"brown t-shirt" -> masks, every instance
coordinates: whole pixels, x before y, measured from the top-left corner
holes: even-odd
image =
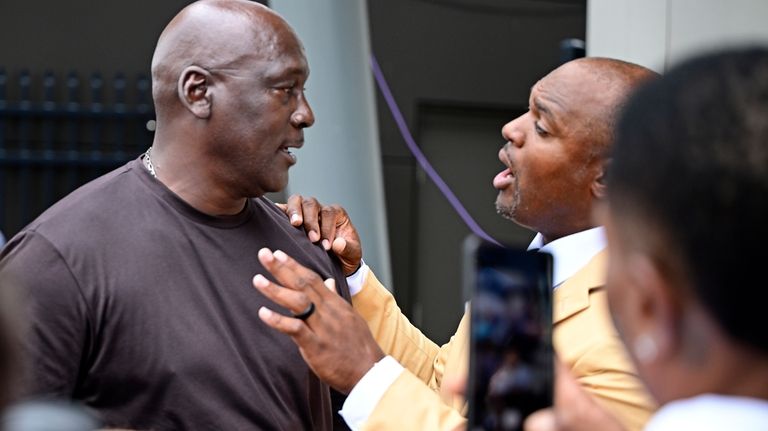
[[[265,198],[251,199],[240,215],[213,218],[194,209],[149,175],[137,159],[86,185],[57,203],[11,240],[0,256],[0,284],[22,289],[29,326],[25,339],[28,350],[28,395],[54,395],[77,399],[98,412],[109,426],[143,429],[239,430],[244,429],[319,430],[332,429],[332,411],[328,388],[310,371],[290,338],[262,324],[256,313],[262,304],[286,312],[252,287],[251,279],[258,272],[272,279],[256,259],[259,248],[280,249],[323,276],[335,278],[344,297],[349,297],[346,280],[338,265],[320,247],[309,242],[302,230],[291,227],[286,216]]]

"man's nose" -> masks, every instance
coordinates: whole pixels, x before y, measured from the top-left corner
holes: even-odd
[[[524,143],[525,139],[525,134],[520,126],[520,122],[523,117],[523,115],[509,122],[503,126],[502,131],[502,135],[505,140],[513,145],[517,147],[521,147]]]
[[[315,120],[313,112],[308,102],[303,95],[299,100],[299,103],[296,109],[291,116],[291,123],[294,127],[299,128],[304,128],[311,127],[314,123]]]

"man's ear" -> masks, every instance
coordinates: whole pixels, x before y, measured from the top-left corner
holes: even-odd
[[[602,160],[597,162],[597,167],[598,171],[593,182],[591,186],[591,191],[593,196],[598,200],[604,200],[606,193],[606,186],[608,170],[611,162],[611,158],[605,158]]]
[[[212,93],[210,87],[212,75],[206,70],[198,66],[189,66],[184,69],[180,75],[178,83],[178,95],[183,105],[198,118],[203,119],[209,118],[211,114],[212,104]]]
[[[679,299],[670,279],[666,276],[657,263],[644,254],[636,254],[630,258],[626,270],[626,276],[630,278],[633,289],[633,305],[636,309],[634,316],[636,321],[638,337],[634,340],[627,340],[628,347],[634,350],[635,357],[640,361],[647,360],[653,361],[668,358],[676,353],[679,335],[677,332],[679,311]],[[648,357],[650,352],[641,350],[652,349],[652,357]]]

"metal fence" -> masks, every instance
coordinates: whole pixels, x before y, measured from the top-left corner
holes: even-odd
[[[84,80],[74,71],[62,77],[50,71],[37,76],[27,71],[22,71],[12,76],[0,68],[0,228],[9,238],[52,204],[84,183],[135,158],[151,144],[154,126],[150,80],[144,75],[130,80],[120,73],[107,82],[97,72]]]

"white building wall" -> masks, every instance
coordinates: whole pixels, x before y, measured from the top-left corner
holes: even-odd
[[[587,55],[613,57],[637,63],[661,72],[672,64],[697,53],[738,44],[757,43],[768,45],[768,0],[588,0],[587,19]]]

